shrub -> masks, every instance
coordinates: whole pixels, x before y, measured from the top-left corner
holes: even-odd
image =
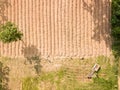
[[[4,43],[9,43],[15,41],[21,40],[21,39],[23,35],[19,30],[18,32],[18,29],[16,25],[10,22],[8,22],[6,23],[2,25],[1,24],[0,31],[0,40]]]

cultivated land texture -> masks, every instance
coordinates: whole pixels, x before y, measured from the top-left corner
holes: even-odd
[[[0,43],[0,52],[2,56],[23,56],[27,57],[33,55],[39,55],[46,58],[53,57],[87,57],[103,55],[108,56],[111,54],[111,48],[110,27],[110,0],[1,0],[5,2],[1,8],[1,23],[8,21],[14,22],[23,33],[24,35],[23,39],[26,44],[26,46],[20,41],[15,43],[9,44],[4,44]]]

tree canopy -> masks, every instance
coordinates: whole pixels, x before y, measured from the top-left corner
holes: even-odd
[[[15,41],[21,40],[23,35],[18,29],[16,25],[14,23],[8,22],[6,23],[1,25],[0,30],[0,41],[2,41],[4,43],[9,43]]]
[[[120,39],[120,0],[112,0],[112,34],[115,39]]]

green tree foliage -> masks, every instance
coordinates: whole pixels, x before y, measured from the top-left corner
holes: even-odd
[[[120,53],[120,0],[112,0],[112,18],[111,19],[112,29],[113,43],[112,50],[113,48],[113,55],[114,53],[115,57],[119,57]]]
[[[6,23],[2,25],[1,24],[0,31],[0,40],[4,43],[9,43],[15,41],[21,40],[23,35],[18,29],[16,25],[10,22],[8,22]]]
[[[113,69],[116,75],[117,74],[119,77],[120,75],[120,71],[119,73],[120,69],[120,64],[119,66],[120,60],[120,0],[112,0],[112,31],[113,41],[114,39],[112,47],[114,56],[115,56],[114,65]]]
[[[112,0],[112,34],[115,39],[120,39],[120,0]]]

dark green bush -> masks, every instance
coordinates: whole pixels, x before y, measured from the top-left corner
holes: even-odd
[[[10,22],[8,22],[6,23],[2,25],[1,24],[0,31],[0,40],[5,43],[9,43],[15,41],[21,40],[21,39],[23,35],[19,30],[18,32],[18,29],[16,25]]]
[[[120,39],[120,0],[112,0],[112,17],[111,21],[112,25],[112,34],[115,39]]]

